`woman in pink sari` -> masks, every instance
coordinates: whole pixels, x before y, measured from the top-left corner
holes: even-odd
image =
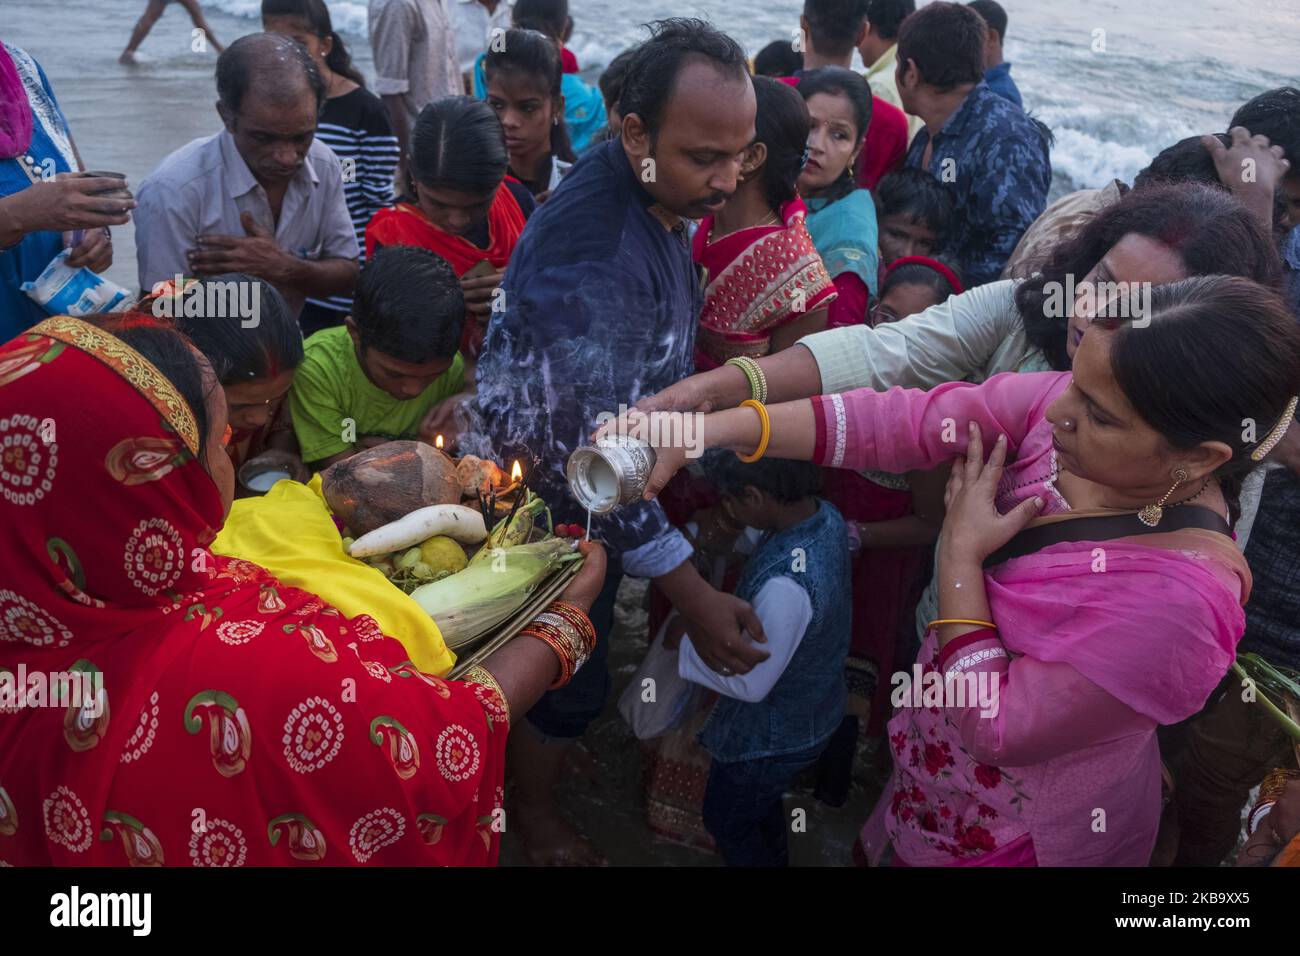
[[[947,492],[947,511],[937,563],[940,605],[912,674],[894,674],[896,714],[888,726],[896,764],[892,781],[863,833],[863,847],[874,861],[891,842],[897,861],[910,865],[1144,865],[1155,842],[1160,810],[1160,777],[1155,728],[1196,714],[1228,669],[1245,624],[1240,606],[1249,594],[1250,574],[1229,536],[1229,514],[1240,478],[1272,449],[1294,417],[1300,382],[1300,331],[1280,298],[1246,279],[1204,276],[1154,288],[1138,323],[1114,302],[1103,303],[1077,348],[1072,372],[1000,374],[979,385],[951,382],[931,390],[856,391],[757,409],[746,407],[706,415],[702,426],[705,445],[896,473],[935,466],[960,456]],[[647,494],[654,494],[685,459],[683,448],[661,447]]]

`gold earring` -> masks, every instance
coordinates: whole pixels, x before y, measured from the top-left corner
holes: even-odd
[[[1144,507],[1137,513],[1140,520],[1149,527],[1157,527],[1163,515],[1163,505],[1180,485],[1189,478],[1184,468],[1180,467],[1173,472],[1174,483],[1158,502]]]

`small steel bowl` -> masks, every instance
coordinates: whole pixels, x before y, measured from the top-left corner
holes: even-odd
[[[240,488],[252,495],[264,495],[278,480],[292,480],[292,475],[285,466],[271,462],[259,462],[254,459],[247,462],[238,469],[237,477]],[[277,476],[269,483],[265,483],[265,478],[269,475]]]

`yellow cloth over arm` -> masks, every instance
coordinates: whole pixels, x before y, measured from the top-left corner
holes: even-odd
[[[445,676],[457,661],[431,617],[378,570],[344,553],[340,536],[321,492],[321,479],[317,473],[308,485],[286,480],[277,483],[263,496],[236,500],[226,522],[211,548],[216,553],[261,565],[286,584],[314,594],[350,618],[366,613],[375,620],[383,632],[401,642],[417,669],[438,676]]]

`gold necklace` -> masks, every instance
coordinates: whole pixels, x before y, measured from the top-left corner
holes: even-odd
[[[765,218],[749,226],[743,226],[725,233],[718,235],[711,231],[709,238],[710,243],[718,241],[744,229],[757,228],[767,225],[776,225],[780,224],[780,220],[776,212],[770,212]]]

